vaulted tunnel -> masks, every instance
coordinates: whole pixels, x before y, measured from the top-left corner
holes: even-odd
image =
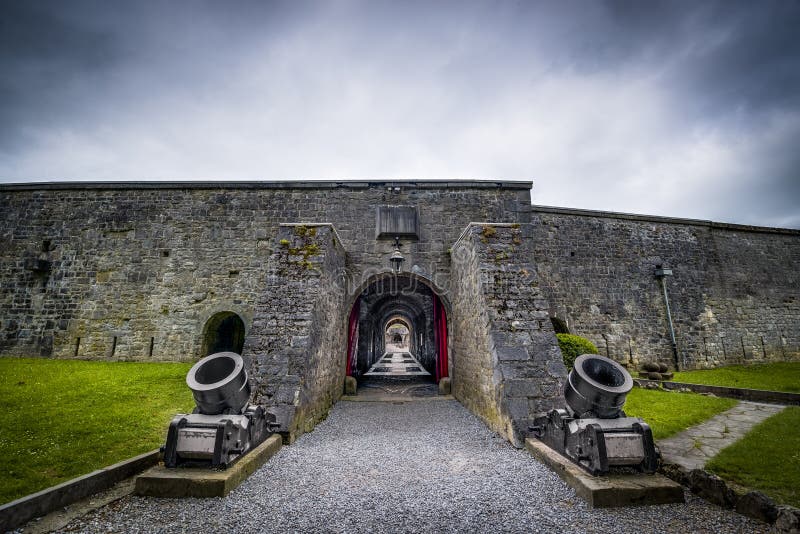
[[[439,298],[428,285],[407,275],[393,275],[377,279],[365,288],[354,304],[350,319],[350,328],[348,373],[357,378],[363,377],[387,352],[387,348],[411,353],[428,374],[435,380],[447,375],[446,324],[444,309]]]

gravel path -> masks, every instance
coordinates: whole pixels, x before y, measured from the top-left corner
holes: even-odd
[[[571,532],[768,532],[767,526],[706,503],[688,494],[688,504],[591,510],[553,473],[525,452],[511,447],[455,401],[428,400],[400,404],[339,401],[327,421],[280,452],[225,499],[183,500],[126,497],[67,525],[66,531],[97,532]]]

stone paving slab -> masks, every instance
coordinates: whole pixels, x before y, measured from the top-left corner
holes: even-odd
[[[403,351],[397,352],[387,352],[374,364],[370,368],[365,374],[366,377],[397,377],[430,376],[412,353]]]
[[[364,376],[358,382],[356,397],[360,400],[385,400],[390,401],[396,398],[407,397],[430,398],[439,395],[438,387],[431,377],[376,377]]]
[[[742,401],[732,408],[713,417],[705,422],[690,428],[676,435],[657,442],[664,462],[677,464],[689,470],[703,468],[708,461],[715,456],[724,448],[739,440],[755,425],[783,410],[785,406]]]
[[[660,474],[613,474],[605,476],[592,476],[572,462],[537,439],[527,438],[525,444],[526,449],[535,457],[547,465],[572,487],[579,496],[586,500],[590,507],[618,507],[634,505],[645,505],[679,503],[684,503],[684,490],[681,485]]]

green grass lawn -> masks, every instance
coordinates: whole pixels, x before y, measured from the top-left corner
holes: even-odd
[[[746,366],[739,365],[723,367],[714,369],[676,372],[674,376],[674,381],[679,382],[756,389],[796,393],[800,393],[800,362],[774,362],[776,363],[758,364]]]
[[[719,413],[736,405],[737,401],[732,399],[713,397],[690,393],[682,393],[634,388],[628,395],[624,409],[627,415],[641,418],[651,426],[655,440],[663,439],[704,421]]]
[[[191,393],[184,381],[191,364],[159,363],[98,362],[66,360],[0,358],[0,504],[9,501],[155,448],[163,444],[169,420],[177,413],[190,411],[194,406]]]
[[[759,490],[780,502],[800,508],[800,407],[788,407],[780,413],[764,421],[755,427],[739,441],[724,449],[705,468],[724,478],[746,487]]]

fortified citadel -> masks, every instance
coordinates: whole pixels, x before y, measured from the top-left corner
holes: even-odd
[[[449,379],[455,398],[518,446],[534,416],[562,402],[561,392],[566,373],[554,333],[567,331],[590,338],[604,354],[632,369],[649,360],[685,370],[733,363],[800,359],[800,231],[658,217],[531,206],[531,182],[416,182],[85,183],[0,185],[0,355],[147,361],[194,361],[212,352],[229,349],[245,356],[257,402],[277,415],[287,440],[313,428],[342,394],[346,375],[359,379],[384,355],[387,339],[402,340],[433,380]]]

